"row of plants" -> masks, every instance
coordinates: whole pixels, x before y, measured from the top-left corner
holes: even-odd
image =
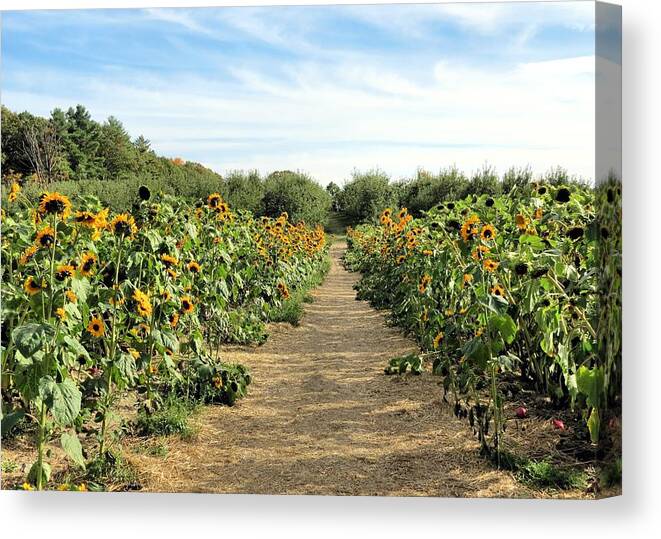
[[[36,438],[37,458],[29,471],[25,488],[43,489],[49,485],[48,444],[58,437],[63,450],[74,464],[84,469],[91,461],[84,454],[96,453],[95,461],[107,461],[119,404],[128,398],[143,416],[157,413],[166,398],[175,395],[189,402],[232,404],[245,394],[252,378],[244,366],[223,363],[220,346],[227,342],[261,342],[266,338],[265,323],[284,306],[299,285],[318,272],[327,257],[324,230],[289,221],[285,213],[276,218],[256,218],[248,212],[233,212],[218,193],[193,206],[183,199],[162,195],[155,197],[143,186],[132,212],[111,214],[93,195],[72,200],[57,192],[45,192],[35,201],[25,196],[18,184],[13,184],[6,196],[7,205],[2,210],[2,428],[4,437],[19,422],[32,422]]]
[[[367,299],[377,307],[390,309],[393,322],[418,339],[424,352],[390,360],[385,373],[422,372],[426,358],[432,361],[434,373],[444,376],[445,398],[452,398],[456,415],[467,419],[478,436],[484,454],[500,459],[503,433],[508,419],[505,414],[506,387],[525,387],[546,398],[554,408],[578,415],[585,425],[586,443],[595,447],[610,443],[607,431],[618,430],[621,401],[621,185],[613,179],[596,187],[576,185],[527,184],[504,196],[471,196],[462,200],[442,203],[415,219],[405,210],[383,209],[379,225],[363,224],[348,232],[347,268],[363,273],[357,287],[360,299]],[[522,418],[528,413],[523,407],[515,412]],[[564,430],[563,421],[556,421],[555,426]]]

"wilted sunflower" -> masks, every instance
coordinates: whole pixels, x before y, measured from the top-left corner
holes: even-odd
[[[11,186],[9,195],[8,196],[8,201],[12,203],[17,199],[19,193],[20,193],[21,189],[20,185],[16,182],[13,182]]]
[[[437,349],[439,346],[441,342],[444,337],[444,333],[443,332],[439,332],[434,338],[433,341],[433,345],[434,349]]]
[[[137,227],[134,219],[129,213],[124,213],[116,216],[109,225],[109,229],[117,236],[132,237],[137,231]]]
[[[171,314],[169,318],[169,323],[171,328],[176,328],[177,325],[179,321],[179,313],[175,312],[176,313]]]
[[[104,335],[105,331],[105,325],[102,319],[97,317],[93,317],[90,321],[86,329],[93,336],[98,338]]]
[[[45,193],[41,196],[38,208],[39,213],[46,216],[47,214],[59,216],[64,219],[69,215],[71,208],[71,203],[68,197],[56,192]]]
[[[505,289],[499,284],[495,284],[491,289],[491,294],[496,296],[503,297],[505,296]]]
[[[529,267],[528,269],[528,264],[527,264],[523,262],[519,262],[521,263],[517,263],[514,267],[515,273],[520,276],[527,274]]]
[[[194,308],[194,305],[192,299],[188,296],[183,296],[181,299],[181,309],[184,314],[188,314],[193,312]]]
[[[515,217],[515,223],[518,229],[522,231],[526,230],[527,227],[529,223],[529,219],[523,215],[518,213]]]
[[[560,203],[565,203],[569,202],[571,194],[571,192],[566,188],[564,187],[559,189],[556,193],[555,200]]]
[[[75,270],[72,265],[58,265],[55,274],[55,278],[59,281],[63,281],[67,279],[72,277]]]
[[[87,252],[82,255],[80,263],[79,268],[80,273],[84,276],[91,276],[97,264],[97,259],[95,255],[91,252]]]
[[[41,247],[48,247],[52,245],[55,240],[55,233],[54,229],[50,226],[46,226],[37,232],[35,240],[35,244]]]
[[[36,282],[32,276],[30,276],[25,280],[23,288],[31,296],[36,294],[40,292],[44,287],[44,282],[40,285]]]
[[[481,238],[486,241],[489,241],[495,238],[496,234],[495,228],[491,224],[488,224],[484,225],[481,231]]]
[[[207,201],[209,208],[214,209],[221,203],[222,199],[221,195],[218,193],[213,193],[208,196]]]
[[[31,260],[38,250],[38,246],[36,245],[32,245],[26,249],[21,255],[19,259],[19,264],[21,265],[25,265]]]
[[[199,263],[193,260],[191,260],[187,265],[187,269],[192,273],[196,274],[200,272],[201,271],[201,267]]]
[[[141,185],[138,190],[138,195],[141,200],[146,201],[150,199],[151,195],[151,193],[148,187],[144,185]]]
[[[471,257],[476,261],[479,261],[483,259],[486,254],[490,252],[490,251],[489,247],[482,245],[478,245],[475,250],[471,253]]]
[[[486,271],[493,272],[498,268],[499,264],[499,263],[491,259],[485,259],[483,262],[483,266]]]
[[[149,295],[143,292],[136,288],[133,293],[132,297],[136,304],[136,309],[139,315],[145,317],[151,316],[152,312],[152,306],[150,300]]]
[[[173,266],[177,266],[179,264],[179,260],[176,258],[168,254],[162,254],[161,256],[161,260],[166,267],[169,268]]]

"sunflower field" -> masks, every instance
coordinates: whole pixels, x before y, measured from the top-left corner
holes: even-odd
[[[584,428],[586,446],[609,445],[608,427],[618,426],[621,406],[621,184],[613,179],[597,187],[531,184],[506,196],[482,195],[440,204],[414,219],[405,208],[398,211],[387,208],[382,211],[379,225],[360,225],[349,231],[349,248],[344,260],[348,268],[363,273],[357,287],[359,297],[380,308],[389,308],[393,322],[418,339],[424,353],[390,360],[385,374],[420,373],[429,359],[434,373],[443,376],[444,398],[453,400],[455,415],[467,419],[479,439],[484,454],[499,456],[508,418],[504,402],[521,388],[528,388],[554,408],[575,415]],[[516,414],[523,418],[528,410],[519,408]],[[565,429],[562,421],[556,420],[555,427]]]
[[[196,401],[232,404],[246,393],[251,377],[245,366],[222,363],[220,344],[261,342],[266,338],[265,325],[301,283],[318,271],[327,255],[324,230],[290,222],[286,213],[277,218],[255,218],[248,212],[233,212],[218,193],[192,207],[186,200],[164,195],[153,197],[147,188],[140,188],[140,199],[129,212],[113,214],[91,195],[72,200],[57,192],[44,192],[37,201],[28,199],[16,182],[10,189],[2,213],[2,435],[24,420],[34,426],[38,457],[26,477],[26,488],[46,489],[51,475],[48,444],[58,440],[70,460],[83,469],[92,451],[103,459],[112,440],[112,419],[119,402],[129,396],[134,406],[147,414],[158,410],[166,396],[174,394]]]

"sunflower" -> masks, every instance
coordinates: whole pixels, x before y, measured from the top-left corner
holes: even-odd
[[[537,220],[541,220],[543,215],[543,211],[541,207],[539,207],[535,210],[534,215],[534,219]]]
[[[51,193],[44,193],[40,198],[40,202],[38,208],[39,214],[44,215],[49,214],[59,216],[66,220],[71,210],[71,203],[68,197],[56,192]]]
[[[93,212],[87,211],[76,211],[74,218],[75,223],[80,224],[84,226],[90,227],[94,227],[96,223],[96,216]]]
[[[91,252],[87,252],[82,255],[80,263],[79,268],[80,273],[85,276],[91,276],[97,263],[97,259],[95,255]]]
[[[191,260],[187,265],[187,269],[192,273],[196,274],[200,272],[201,271],[201,267],[199,263],[193,260]]]
[[[181,307],[182,311],[184,314],[188,314],[192,313],[194,309],[194,305],[192,299],[188,296],[183,296],[181,299]]]
[[[403,263],[405,261],[406,257],[403,255],[399,255],[396,260],[396,263],[399,265]]]
[[[168,275],[173,279],[175,279],[178,277],[178,273],[173,269],[169,268],[167,270]]]
[[[529,219],[520,213],[515,216],[515,223],[518,229],[522,231],[526,230],[527,227],[529,223]]]
[[[482,245],[480,245],[472,252],[471,257],[476,261],[482,260],[486,254],[490,252],[490,251],[489,247]]]
[[[471,218],[463,223],[461,227],[460,232],[462,239],[466,242],[478,236],[479,229],[471,219]]]
[[[529,267],[528,269],[528,265],[524,262],[519,262],[521,263],[517,263],[514,267],[515,273],[520,276],[527,274]]]
[[[164,302],[166,302],[170,301],[171,297],[171,295],[169,291],[168,290],[164,290],[161,294],[161,297]]]
[[[132,358],[135,360],[139,359],[140,355],[140,353],[134,348],[131,347],[127,349]]]
[[[168,268],[179,265],[179,260],[176,258],[168,254],[162,254],[161,256],[161,260],[166,267]]]
[[[67,316],[66,311],[61,307],[60,307],[56,309],[55,313],[58,318],[63,321],[66,320]]]
[[[78,299],[75,293],[71,290],[67,290],[65,293],[65,297],[72,303],[77,303]]]
[[[26,249],[21,255],[19,259],[19,265],[26,265],[34,256],[38,250],[38,245],[32,245]]]
[[[221,388],[223,384],[222,377],[217,375],[218,376],[213,377],[212,382],[214,386],[216,389],[220,389]]]
[[[483,266],[486,271],[493,272],[498,268],[499,264],[499,263],[491,259],[485,259],[483,262]]]
[[[481,234],[481,236],[482,240],[489,241],[495,238],[496,234],[495,228],[491,224],[487,224],[482,227]]]
[[[171,328],[175,328],[177,325],[179,321],[179,313],[175,312],[176,313],[171,314],[169,318],[169,323]]]
[[[408,213],[408,211],[406,207],[405,207],[401,209],[398,214],[398,217],[400,221],[405,219],[407,217]]]
[[[422,251],[422,254],[427,256],[431,256],[433,253],[433,251],[428,249],[426,249]]]
[[[136,288],[133,293],[132,297],[136,304],[136,308],[139,315],[143,317],[149,317],[152,313],[152,306],[150,300],[149,295],[143,292]]]
[[[13,182],[11,186],[9,195],[8,196],[8,201],[12,203],[15,202],[21,190],[20,186],[17,182]]]
[[[439,332],[434,338],[433,341],[433,345],[434,349],[438,349],[439,346],[441,342],[444,337],[444,333],[443,332]]]
[[[569,202],[571,194],[571,192],[566,188],[564,187],[559,189],[556,193],[555,200],[560,203],[565,203]]]
[[[40,292],[44,287],[44,282],[40,285],[36,282],[32,276],[29,276],[25,281],[23,287],[28,294],[32,296]]]
[[[473,281],[473,276],[474,275],[465,273],[463,276],[463,284],[464,286],[469,283]]]
[[[428,274],[424,274],[418,286],[418,289],[421,294],[425,293],[427,286],[431,283],[432,279]]]
[[[214,209],[221,203],[222,199],[221,195],[218,193],[213,193],[208,196],[207,201],[209,208]]]
[[[137,227],[134,218],[128,213],[118,214],[110,223],[109,226],[110,231],[118,236],[131,237],[137,232]]]
[[[281,295],[285,300],[289,299],[290,295],[289,289],[285,283],[280,282],[279,284],[278,282],[277,288]]]
[[[90,321],[86,329],[93,336],[98,338],[104,335],[105,331],[105,325],[102,319],[97,317],[93,317]]]
[[[58,265],[56,269],[55,276],[58,281],[63,281],[67,279],[72,277],[75,269],[72,265]]]
[[[491,294],[496,296],[503,297],[505,296],[505,289],[499,284],[495,284],[491,289]]]
[[[50,226],[46,226],[37,232],[35,240],[35,244],[41,247],[48,247],[52,245],[55,240],[55,230]]]

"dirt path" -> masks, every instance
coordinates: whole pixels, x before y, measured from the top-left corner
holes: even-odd
[[[355,299],[353,286],[358,277],[344,270],[340,261],[344,245],[334,245],[331,250],[332,266],[325,283],[313,293],[314,303],[305,306],[305,315],[299,327],[277,325],[265,346],[228,351],[225,359],[244,363],[251,368],[254,382],[247,397],[232,408],[207,407],[200,418],[200,434],[195,442],[178,442],[157,466],[152,461],[144,483],[146,490],[242,493],[289,494],[466,496],[527,496],[531,494],[504,472],[495,471],[477,456],[476,445],[465,423],[455,420],[447,407],[441,407],[439,380],[426,373],[421,376],[385,376],[382,369],[390,357],[417,349],[415,344],[384,324],[384,314]]]

